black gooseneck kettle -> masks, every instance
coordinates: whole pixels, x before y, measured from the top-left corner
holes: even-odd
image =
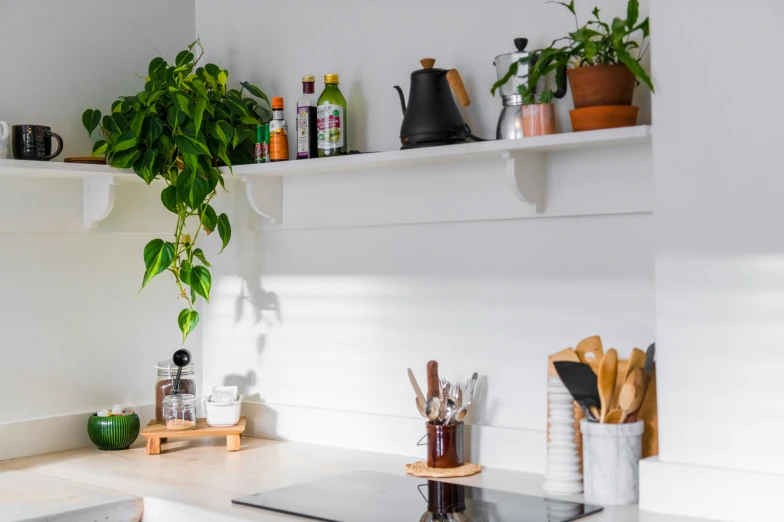
[[[468,137],[477,141],[485,141],[471,134],[470,130],[463,120],[452,95],[453,92],[463,107],[470,105],[470,98],[456,69],[447,70],[434,68],[435,59],[425,58],[420,61],[422,69],[414,71],[411,76],[408,106],[406,104],[402,89],[398,86],[394,86],[399,95],[402,110],[404,115],[400,133],[402,149],[458,143],[464,142]]]

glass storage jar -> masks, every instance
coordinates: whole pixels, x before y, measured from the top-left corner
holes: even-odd
[[[177,431],[194,429],[196,426],[196,396],[192,394],[179,394],[166,396],[163,403],[163,411],[164,423],[167,430]]]
[[[163,406],[164,398],[174,393],[173,386],[178,368],[171,359],[166,361],[159,361],[155,367],[157,371],[157,379],[155,385],[155,413],[156,423],[164,424]],[[196,384],[194,372],[194,365],[191,363],[182,368],[182,373],[180,383],[180,393],[185,394],[196,394]]]

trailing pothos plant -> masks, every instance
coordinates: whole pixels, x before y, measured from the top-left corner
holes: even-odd
[[[553,1],[546,3],[555,3],[565,7],[574,15],[576,30],[567,36],[554,40],[548,47],[533,51],[528,55],[511,64],[507,74],[493,85],[491,89],[492,94],[518,72],[518,64],[530,62],[528,72],[528,85],[534,89],[539,80],[552,72],[556,72],[558,85],[563,84],[566,68],[601,65],[623,64],[634,74],[638,81],[644,82],[653,92],[654,88],[650,77],[640,63],[646,52],[645,40],[649,35],[649,19],[639,20],[639,0],[628,0],[626,19],[614,18],[611,25],[601,20],[599,7],[595,7],[592,12],[594,18],[581,27],[578,21],[573,0],[568,3]],[[643,35],[639,43],[631,37],[635,34]]]
[[[111,167],[130,168],[149,185],[154,179],[162,179],[165,184],[160,196],[163,206],[177,217],[172,240],[152,239],[144,248],[145,271],[140,288],[145,287],[153,277],[167,270],[172,274],[180,295],[188,305],[177,316],[183,342],[200,321],[195,307],[198,295],[209,302],[211,283],[210,264],[201,248],[195,246],[201,230],[208,234],[216,230],[222,242],[221,253],[231,240],[231,226],[226,213],[218,215],[211,205],[219,186],[225,190],[223,173],[217,168],[220,160],[231,170],[232,164],[251,162],[256,125],[270,118],[270,113],[256,98],[270,104],[267,97],[258,87],[243,81],[239,90],[226,87],[230,73],[214,64],[197,65],[204,52],[198,39],[177,55],[173,65],[158,56],[150,62],[144,90],[132,96],[122,96],[112,104],[110,114],[102,116],[100,110],[87,109],[81,119],[90,136],[98,126],[104,138],[94,144],[93,156],[104,155]],[[197,46],[199,57],[192,52]]]

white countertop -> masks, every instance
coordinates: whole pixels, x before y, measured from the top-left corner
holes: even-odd
[[[57,518],[58,522],[81,521],[100,517],[107,521],[137,520],[143,503],[145,522],[179,520],[220,522],[296,520],[300,518],[232,504],[230,499],[355,470],[368,470],[405,475],[404,463],[415,462],[415,458],[300,443],[283,442],[243,437],[241,451],[229,453],[225,448],[225,439],[187,439],[167,444],[162,455],[148,456],[143,447],[117,452],[103,452],[89,448],[0,462],[0,522],[43,520],[56,514],[70,513]],[[480,474],[453,482],[540,496],[542,476],[487,468]],[[639,512],[635,506],[605,509],[602,513],[584,519],[589,522],[710,522],[704,519],[685,518]],[[583,501],[579,495],[566,499]]]

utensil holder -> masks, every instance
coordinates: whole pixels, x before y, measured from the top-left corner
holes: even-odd
[[[464,465],[464,422],[454,424],[438,425],[430,423],[426,423],[427,431],[427,465],[433,468],[454,468]]]
[[[644,429],[644,421],[627,424],[602,424],[589,422],[583,418],[580,424],[583,441],[584,494],[586,502],[606,506],[636,504],[639,499],[639,463],[642,453],[642,436]]]

